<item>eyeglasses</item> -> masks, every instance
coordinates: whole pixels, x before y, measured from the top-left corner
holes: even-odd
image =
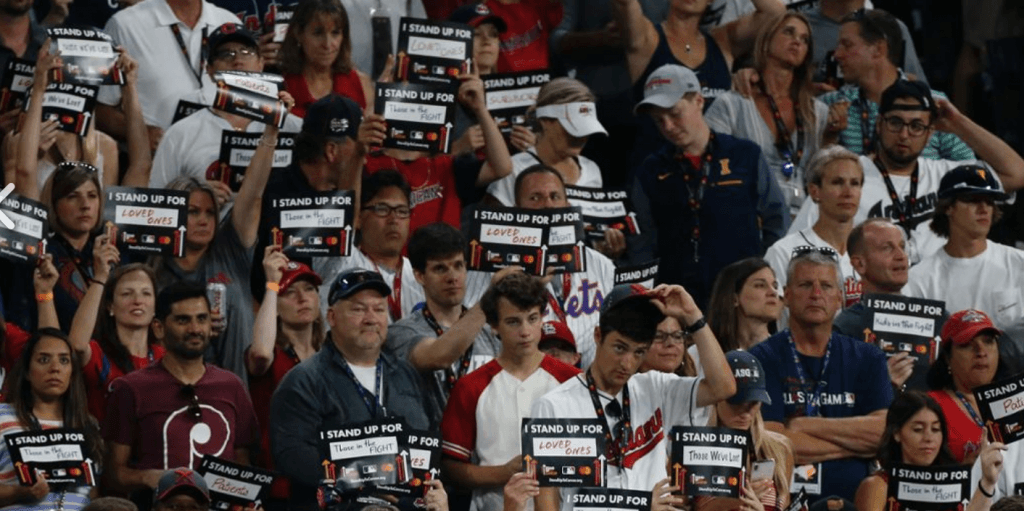
[[[388,217],[393,212],[397,218],[402,219],[409,218],[411,214],[411,210],[408,206],[402,205],[396,206],[392,206],[382,203],[363,206],[363,211],[370,211],[375,215],[382,218]]]
[[[251,59],[258,55],[258,51],[255,49],[246,47],[235,50],[227,49],[217,51],[214,55],[214,60],[228,61],[233,60],[237,57],[241,57],[243,59]]]
[[[884,124],[888,131],[892,133],[899,133],[906,127],[910,135],[915,137],[920,136],[932,127],[931,126],[918,120],[913,121],[909,123],[906,122],[898,116],[889,116],[883,118]]]
[[[657,331],[654,337],[654,343],[663,343],[668,346],[673,346],[683,344],[685,338],[685,334],[682,330],[671,332]]]
[[[188,411],[196,420],[201,420],[202,416],[202,411],[201,404],[197,395],[194,385],[189,384],[182,387],[182,393],[189,402]]]
[[[332,305],[345,296],[355,287],[368,282],[380,282],[386,284],[383,278],[379,273],[370,271],[354,271],[334,282],[330,290],[328,302]]]
[[[805,245],[807,246],[799,246],[793,249],[792,254],[792,258],[796,258],[806,256],[813,253],[816,253],[830,258],[837,262],[839,261],[839,256],[837,252],[830,247]]]

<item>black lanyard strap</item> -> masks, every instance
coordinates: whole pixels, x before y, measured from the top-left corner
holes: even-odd
[[[600,421],[605,436],[607,456],[609,464],[625,467],[625,453],[632,435],[631,421],[630,402],[628,383],[622,388],[623,396],[621,423],[623,428],[615,428],[620,431],[613,437],[612,432],[607,423],[605,409],[601,404],[600,398],[595,381],[589,368],[586,373],[587,386],[597,417]],[[615,403],[614,396],[611,401]]]
[[[208,56],[208,40],[207,27],[202,27],[202,36],[200,60],[198,70],[192,66],[188,48],[182,36],[180,28],[177,23],[173,23],[170,27],[173,34],[185,60],[187,66],[197,80],[200,89],[203,85],[202,76]]]
[[[689,193],[688,205],[693,217],[693,226],[691,232],[691,241],[693,245],[693,262],[699,262],[700,222],[700,211],[702,206],[704,194],[708,184],[711,171],[711,165],[714,142],[714,133],[709,131],[709,140],[701,160],[701,165],[699,169],[692,165],[688,157],[681,151],[677,153],[675,158],[683,170],[683,179]]]
[[[908,221],[912,217],[916,207],[919,176],[919,166],[916,161],[910,177],[910,187],[909,194],[906,201],[901,201],[890,176],[889,172],[883,162],[876,156],[873,161],[878,168],[882,176],[890,197],[894,210],[897,213],[899,225],[905,230],[909,241],[912,235],[912,230]]]
[[[777,133],[775,144],[777,151],[784,161],[781,171],[788,178],[793,175],[795,166],[802,160],[805,139],[804,128],[798,105],[794,103],[794,120],[797,131],[797,138],[795,142],[795,147],[788,130],[783,120],[782,113],[774,99],[768,92],[764,80],[758,82],[762,92],[766,98],[771,110]]]
[[[372,417],[377,417],[379,412],[386,417],[386,410],[383,404],[383,383],[382,377],[383,361],[379,356],[376,363],[375,388],[376,392],[374,396],[360,382],[343,356],[341,356],[340,364],[348,377],[352,380],[358,393]]]
[[[457,371],[448,366],[444,370],[449,393],[458,380],[467,373],[471,363],[472,345],[460,356],[457,366]],[[434,331],[439,339],[445,332],[435,317],[430,311],[428,306],[424,305],[420,312],[427,323]],[[465,315],[467,309],[463,306],[460,318]]]

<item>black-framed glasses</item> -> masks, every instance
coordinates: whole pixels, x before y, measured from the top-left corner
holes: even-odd
[[[197,395],[195,387],[191,384],[187,384],[182,387],[182,393],[189,402],[188,411],[196,420],[200,420],[202,417],[202,411],[201,404]]]
[[[383,218],[388,216],[392,213],[394,213],[396,217],[402,219],[409,218],[411,214],[411,208],[405,205],[393,206],[383,203],[377,203],[375,204],[363,206],[363,210],[372,212],[376,216]]]
[[[685,339],[685,335],[683,331],[666,332],[658,330],[654,337],[654,343],[663,343],[668,346],[683,344]]]
[[[899,133],[905,128],[907,128],[910,135],[915,137],[923,135],[931,126],[919,120],[916,120],[908,123],[898,116],[889,116],[883,118],[884,125],[889,132],[894,133]]]
[[[243,59],[250,59],[255,57],[259,54],[255,48],[244,47],[236,50],[228,49],[217,51],[214,55],[214,60],[225,61],[229,61],[233,60],[237,57],[241,57]]]
[[[796,258],[806,256],[813,253],[816,253],[830,258],[837,262],[839,261],[839,255],[832,247],[806,245],[804,246],[799,246],[793,249],[792,254],[792,258]]]
[[[344,276],[337,279],[332,285],[329,295],[328,302],[333,304],[343,297],[348,295],[353,288],[362,284],[375,281],[387,284],[379,273],[371,271],[360,270],[351,272]]]

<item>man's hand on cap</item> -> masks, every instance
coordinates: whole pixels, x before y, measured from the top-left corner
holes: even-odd
[[[653,299],[651,301],[667,316],[673,317],[682,322],[684,327],[691,325],[701,319],[703,315],[695,303],[691,295],[680,285],[661,284],[647,294]]]

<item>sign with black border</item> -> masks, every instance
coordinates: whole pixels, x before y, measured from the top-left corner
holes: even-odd
[[[273,24],[271,29],[273,34],[272,42],[280,43],[284,41],[297,4],[286,5],[276,4],[272,4],[269,8],[273,10],[272,15]]]
[[[19,484],[23,486],[33,486],[37,480],[37,471],[42,473],[50,485],[94,486],[96,482],[94,469],[96,462],[90,458],[85,434],[82,430],[70,428],[59,428],[40,431],[31,431],[7,434],[5,440]]]
[[[188,193],[183,191],[149,188],[109,187],[105,189],[104,214],[110,239],[115,242],[123,257],[127,254],[159,255],[182,257],[184,253],[188,214]]]
[[[972,391],[976,399],[979,411],[987,429],[995,441],[1007,444],[1024,439],[1024,373],[989,384],[976,387]]]
[[[583,487],[569,497],[569,503],[573,511],[651,511],[652,495],[650,491],[642,491],[611,488]]]
[[[377,492],[393,495],[412,502],[413,506],[418,509],[426,509],[424,498],[430,487],[426,485],[428,481],[439,478],[441,469],[441,437],[435,432],[416,430],[409,430],[404,436],[400,437],[400,450],[399,455],[403,460],[397,466],[410,468],[409,482],[395,485],[381,485],[377,487]]]
[[[440,153],[447,153],[450,149],[457,88],[441,85],[376,83],[375,112],[384,116],[387,123],[387,135],[383,143],[384,147]]]
[[[486,105],[508,144],[514,126],[522,126],[529,127],[526,113],[529,107],[535,104],[538,92],[543,85],[551,80],[551,73],[545,70],[494,74],[481,77],[484,85]]]
[[[34,78],[35,62],[16,58],[9,59],[0,84],[0,113],[4,113],[21,107],[25,102],[26,98],[30,91]]]
[[[641,232],[626,190],[609,190],[598,188],[580,187],[565,185],[566,196],[570,204],[581,209],[585,226],[585,232],[588,239],[595,240],[603,240],[605,231],[609,229],[618,229],[625,235],[635,235]]]
[[[210,509],[217,510],[241,510],[245,508],[252,508],[266,499],[274,480],[274,475],[270,472],[259,468],[237,464],[209,455],[204,455],[197,472],[201,474],[209,489],[211,500]]]
[[[45,253],[47,241],[46,237],[49,231],[48,224],[48,209],[44,204],[12,193],[5,198],[0,204],[0,212],[15,224],[15,229],[9,230],[0,222],[0,257],[16,263],[24,263],[35,265],[41,254]]]
[[[184,100],[180,100],[176,106],[174,115],[171,124],[174,124],[200,110],[207,108],[207,106],[199,103]]]
[[[58,120],[58,129],[76,134],[80,136],[85,136],[91,124],[95,109],[98,87],[68,83],[51,82],[47,86],[43,96],[42,105],[42,121]],[[29,94],[24,104],[24,111],[28,110],[31,97]]]
[[[319,432],[324,458],[321,463],[324,479],[335,481],[335,487],[342,493],[357,491],[363,488],[385,485],[390,486],[409,482],[411,469],[406,460],[402,458],[400,440],[404,437],[407,426],[400,419],[391,418],[365,422]]]
[[[240,190],[247,168],[262,138],[262,133],[250,133],[231,130],[222,130],[218,164],[207,170],[206,180],[223,182],[236,192]],[[272,169],[283,169],[291,165],[295,145],[296,135],[281,132],[278,136],[272,163]]]
[[[888,358],[902,352],[908,353],[915,360],[912,374],[907,384],[915,388],[924,388],[928,369],[937,356],[939,343],[936,339],[941,329],[945,303],[940,301],[887,294],[867,294],[861,297],[861,302],[871,314],[871,332],[865,332],[866,338],[881,349]]]
[[[281,128],[285,122],[287,113],[284,103],[278,99],[278,92],[283,87],[284,79],[279,75],[267,73],[255,73],[236,71],[222,71],[214,74],[213,78],[217,88],[212,107],[220,110]]]
[[[430,83],[450,85],[459,85],[459,75],[467,73],[470,69],[473,53],[473,28],[465,24],[443,21],[435,21],[418,18],[402,17],[400,21],[396,61],[396,76],[398,81],[407,81],[411,83]]]
[[[354,203],[353,192],[348,190],[313,194],[289,195],[277,197],[265,202],[264,214],[272,218],[271,231],[272,244],[281,245],[285,254],[291,257],[332,257],[347,256],[351,254],[353,242]]]
[[[508,266],[520,266],[530,275],[544,276],[549,268],[554,268],[555,273],[574,273],[586,271],[586,263],[582,217],[578,208],[565,208],[534,210],[518,208],[482,207],[475,210],[470,229],[470,251],[468,269],[493,272]]]
[[[115,63],[118,57],[112,37],[102,31],[86,28],[64,27],[54,27],[46,30],[51,40],[50,54],[60,53],[62,66],[51,71],[51,77],[53,81],[93,86],[108,85],[121,85],[125,83],[125,78]]]
[[[658,276],[660,259],[656,259],[649,262],[637,265],[625,266],[616,267],[615,278],[615,285],[624,284],[638,284],[652,290],[656,285]]]
[[[972,495],[971,478],[971,465],[927,467],[896,464],[889,469],[886,510],[891,511],[964,511]]]
[[[727,428],[686,426],[674,426],[670,432],[671,445],[670,474],[672,485],[680,486],[683,494],[691,497],[704,496],[732,498],[739,498],[746,474],[749,449],[752,444],[749,432]]]
[[[523,418],[522,423],[522,442],[523,470],[543,487],[567,487],[604,486],[607,464],[604,429],[600,419],[571,419]]]

